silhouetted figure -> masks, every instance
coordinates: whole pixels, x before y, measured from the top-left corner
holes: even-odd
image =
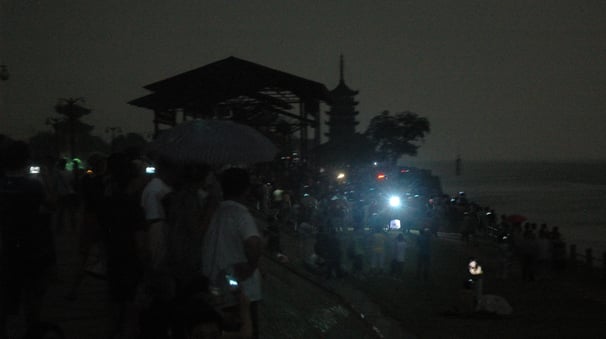
[[[385,272],[385,261],[386,253],[387,237],[384,233],[380,227],[375,227],[372,234],[370,236],[370,253],[371,257],[370,260],[370,264],[371,272],[381,274]]]
[[[46,202],[46,197],[43,185],[40,181],[29,176],[27,167],[30,154],[28,145],[20,141],[14,141],[7,145],[0,157],[4,171],[4,175],[0,177],[0,237],[1,241],[0,252],[0,337],[6,337],[7,333],[6,325],[9,316],[17,315],[21,306],[24,310],[27,330],[37,327],[40,320],[40,311],[47,286],[47,278],[55,261],[55,255],[49,215],[41,213]]]
[[[419,235],[417,239],[417,266],[416,275],[417,279],[423,278],[425,282],[429,279],[429,275],[431,260],[431,236],[430,231],[427,227],[421,230]]]
[[[538,255],[539,253],[539,245],[535,235],[532,230],[530,226],[527,224],[519,247],[520,251],[522,268],[522,279],[526,281],[534,281]]]
[[[509,278],[510,273],[514,255],[513,240],[510,234],[506,233],[502,233],[499,237],[498,241],[499,255],[499,279],[505,280]]]
[[[166,244],[167,248],[166,259],[166,265],[174,281],[178,294],[180,290],[187,288],[192,282],[196,280],[202,266],[201,258],[203,238],[212,216],[218,204],[217,197],[212,197],[205,188],[207,178],[210,172],[209,167],[205,165],[187,164],[181,171],[181,178],[174,186],[173,191],[164,198],[167,217],[165,234],[167,238]]]
[[[145,255],[144,260],[145,273],[142,286],[145,293],[146,305],[143,305],[141,313],[141,338],[168,338],[168,331],[171,326],[170,321],[171,303],[174,297],[174,288],[171,276],[168,271],[166,260],[167,242],[166,235],[167,229],[167,213],[164,201],[165,197],[172,191],[179,175],[177,167],[164,159],[159,159],[156,164],[156,174],[146,185],[143,189],[141,196],[140,204],[144,212],[146,225],[143,239]]]
[[[557,226],[553,226],[549,234],[549,238],[551,242],[552,257],[553,263],[555,269],[563,269],[566,265],[566,251],[565,242],[564,242]]]
[[[107,278],[110,296],[114,309],[114,332],[127,337],[134,337],[138,326],[137,322],[138,316],[134,301],[136,290],[141,280],[143,271],[141,247],[142,232],[144,227],[144,215],[139,203],[139,192],[134,185],[137,174],[135,165],[127,155],[122,153],[112,153],[107,160],[107,172],[105,184],[105,194],[100,204],[99,220],[104,236],[107,259]]]
[[[75,231],[77,222],[76,216],[78,201],[78,199],[75,188],[75,177],[73,173],[67,170],[67,160],[63,158],[57,159],[57,161],[54,173],[55,187],[57,196],[55,216],[55,221],[54,219],[56,233],[61,234],[66,230]]]
[[[76,300],[79,288],[86,274],[86,266],[93,255],[98,255],[95,259],[99,260],[105,254],[100,252],[104,247],[102,231],[99,222],[101,204],[105,193],[104,177],[106,168],[106,157],[99,154],[94,154],[87,161],[89,167],[87,173],[81,178],[80,191],[83,206],[82,215],[82,222],[79,231],[79,253],[81,262],[71,287],[66,297],[69,300]],[[91,253],[96,249],[97,253]]]
[[[394,254],[392,264],[392,275],[396,277],[402,277],[404,270],[404,266],[406,259],[406,253],[408,244],[403,234],[399,233],[396,239],[394,246]]]
[[[176,292],[176,306],[178,307],[191,291],[203,280],[208,280],[208,276],[203,276],[201,269],[203,265],[202,258],[204,237],[214,214],[220,202],[220,194],[213,191],[212,185],[216,179],[207,165],[199,164],[187,164],[183,167],[181,179],[175,184],[173,192],[169,193],[165,199],[167,203],[167,264],[168,270],[175,284]],[[182,327],[176,318],[175,326],[172,330],[174,338],[180,338]]]
[[[545,272],[549,266],[549,263],[551,259],[551,243],[548,232],[546,224],[542,224],[540,229],[538,233],[537,244],[538,248],[537,265],[537,270],[540,274]]]
[[[462,173],[462,160],[460,156],[461,155],[457,155],[457,157],[455,161],[455,172],[456,176],[460,176]]]
[[[341,259],[342,255],[341,250],[341,243],[337,236],[335,229],[331,228],[328,232],[324,233],[324,232],[318,234],[318,236],[315,247],[316,249],[316,253],[324,259],[325,273],[325,278],[330,279],[333,275],[337,278],[342,278],[344,274],[343,273]]]
[[[364,266],[365,244],[364,240],[366,235],[363,228],[356,228],[353,233],[352,238],[348,247],[347,252],[352,264],[351,272],[355,277],[360,277],[363,272]]]
[[[470,212],[464,212],[464,216],[461,225],[461,239],[468,245],[475,243],[476,232],[477,224],[476,220]]]

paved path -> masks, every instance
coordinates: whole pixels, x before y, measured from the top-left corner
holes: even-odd
[[[261,338],[379,338],[375,329],[335,293],[297,274],[287,267],[264,257],[261,263],[264,274],[264,299],[259,306]],[[103,280],[89,275],[84,278],[77,300],[68,301],[65,297],[74,278],[78,264],[75,236],[69,235],[57,238],[58,264],[55,277],[51,283],[45,302],[42,316],[44,320],[60,325],[68,339],[106,339],[110,338],[111,306],[107,297],[107,283]],[[20,318],[13,322],[15,337],[24,331],[18,329],[24,324]]]

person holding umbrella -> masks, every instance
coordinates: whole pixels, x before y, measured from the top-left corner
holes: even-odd
[[[261,288],[261,275],[258,268],[258,264],[262,251],[262,238],[254,219],[246,206],[247,197],[251,188],[250,178],[248,172],[241,168],[231,168],[224,171],[221,175],[221,186],[224,198],[215,213],[205,235],[202,250],[202,271],[209,280],[211,287],[222,290],[225,295],[229,296],[230,291],[226,291],[226,281],[231,286],[238,285],[243,294],[250,302],[250,313],[254,338],[258,338],[258,302],[262,299]],[[224,310],[238,305],[238,300],[231,300],[227,299],[222,306]]]

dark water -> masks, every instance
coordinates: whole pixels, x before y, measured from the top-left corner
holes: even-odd
[[[440,176],[444,192],[454,194],[460,191],[465,191],[469,198],[481,205],[493,207],[498,214],[521,214],[528,217],[529,221],[539,224],[546,223],[549,227],[558,226],[569,244],[577,244],[579,250],[590,247],[599,255],[606,250],[606,162],[463,162],[462,176],[455,176],[455,162],[431,162],[415,164],[416,166],[432,170],[433,174]]]

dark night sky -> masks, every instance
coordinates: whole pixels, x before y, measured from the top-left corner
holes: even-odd
[[[142,86],[232,55],[323,83],[330,89],[337,85],[339,53],[344,53],[346,62],[345,79],[350,87],[359,90],[360,131],[364,130],[370,117],[384,110],[395,111],[411,110],[429,119],[433,128],[420,152],[419,159],[453,159],[459,151],[465,159],[606,159],[606,135],[604,126],[606,109],[606,5],[604,1],[452,0],[430,1],[285,1],[281,0],[223,1],[88,1],[59,0],[51,1],[0,0],[0,61],[9,67],[11,78],[0,84],[0,132],[18,138],[25,138],[42,129],[46,118],[53,115],[52,107],[60,97],[85,97],[87,106],[95,111],[84,120],[96,126],[94,133],[107,138],[106,126],[120,126],[124,132],[146,133],[152,131],[151,112],[127,105],[127,101],[148,93]]]

